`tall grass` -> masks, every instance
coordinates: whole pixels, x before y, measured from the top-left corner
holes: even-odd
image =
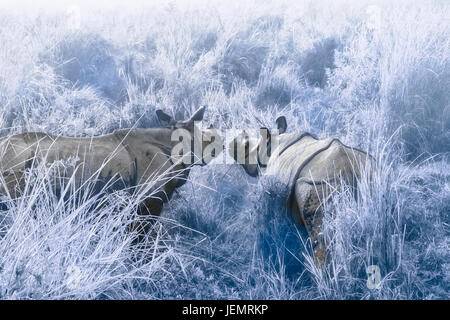
[[[84,181],[80,181],[78,172],[83,168],[68,161],[59,161],[48,165],[44,162],[38,164],[36,160],[25,176],[24,190],[16,190],[16,200],[2,195],[2,205],[4,209],[1,214],[2,231],[0,240],[1,264],[0,280],[1,288],[1,297],[5,299],[49,299],[136,298],[141,294],[138,288],[155,286],[164,276],[157,281],[155,274],[163,271],[162,264],[180,262],[184,255],[175,245],[175,240],[168,234],[168,230],[182,227],[179,223],[165,219],[138,216],[136,209],[143,199],[154,196],[158,190],[156,185],[167,179],[164,173],[131,190],[116,190],[113,179],[104,183],[99,183],[98,176],[107,162],[103,166]],[[151,225],[147,238],[136,241],[140,234],[129,227],[142,221]],[[2,188],[6,190],[5,181],[1,180]],[[154,295],[149,293],[146,297],[150,298]],[[187,254],[185,260],[189,260]]]
[[[291,223],[284,201],[287,190],[274,177],[251,178],[237,165],[211,165],[192,169],[189,180],[166,205],[161,218],[155,221],[146,246],[131,246],[134,235],[126,232],[126,224],[136,218],[135,209],[144,193],[91,192],[96,179],[89,180],[82,189],[69,179],[67,197],[60,197],[49,182],[54,175],[49,168],[36,168],[28,178],[24,195],[14,200],[2,196],[3,209],[0,213],[0,297],[5,298],[232,298],[314,299],[327,298],[449,299],[449,227],[450,66],[450,7],[446,2],[433,0],[388,2],[381,1],[282,1],[212,2],[190,5],[181,2],[134,7],[108,7],[100,11],[81,7],[80,29],[69,28],[66,13],[57,10],[17,12],[9,9],[0,12],[0,136],[29,130],[77,136],[104,134],[123,127],[151,127],[158,124],[154,110],[161,108],[182,120],[200,105],[208,105],[205,121],[220,129],[272,127],[277,116],[286,115],[289,130],[305,130],[323,137],[338,137],[347,144],[369,151],[378,161],[371,179],[363,176],[356,200],[344,186],[326,209],[325,233],[329,243],[330,266],[318,270],[312,263],[311,249],[304,229]],[[367,289],[366,266],[378,265],[381,272],[381,289]],[[82,275],[78,287],[70,284],[79,269]]]

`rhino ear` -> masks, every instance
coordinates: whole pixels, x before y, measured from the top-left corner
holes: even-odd
[[[287,122],[285,117],[284,116],[280,116],[280,117],[276,119],[276,122],[279,133],[282,134],[286,132],[287,126]]]
[[[204,113],[206,108],[207,107],[203,106],[196,111],[194,113],[189,120],[190,122],[199,121],[203,120]]]
[[[160,109],[156,111],[156,114],[158,118],[161,122],[169,124],[175,121],[174,120],[170,115],[169,115],[162,110],[161,111]]]

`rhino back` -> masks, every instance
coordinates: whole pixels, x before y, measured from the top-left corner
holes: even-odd
[[[284,149],[286,143],[281,143],[270,159],[267,167],[266,174],[274,175],[278,175],[282,182],[286,183],[287,185],[292,186],[294,182],[296,174],[299,172],[309,159],[313,157],[316,153],[330,145],[331,139],[322,140],[318,140],[311,136],[305,136],[300,140],[286,149]]]
[[[366,153],[352,148],[345,145],[339,140],[334,140],[326,150],[324,150],[315,157],[306,165],[304,167],[298,178],[304,178],[304,180],[317,182],[325,180],[332,181],[338,177],[342,177],[348,182],[352,182],[354,178],[359,176],[361,168],[364,166],[367,159]]]
[[[2,142],[2,151],[0,161],[0,168],[3,174],[12,173],[16,174],[23,173],[26,169],[44,162],[48,165],[51,165],[58,161],[71,161],[75,166],[66,166],[65,176],[69,176],[73,174],[75,168],[79,168],[76,173],[77,180],[84,180],[94,174],[99,178],[109,178],[113,176],[120,176],[124,181],[133,180],[135,173],[134,163],[127,151],[113,135],[108,135],[86,138],[82,138],[58,136],[41,133],[24,133],[5,138]]]
[[[23,171],[28,166],[28,162],[33,156],[33,151],[28,142],[27,136],[24,134],[19,134],[17,135],[9,136],[2,139],[0,145],[0,170],[4,173],[11,171]]]
[[[291,188],[299,178],[314,181],[318,181],[334,179],[338,175],[343,174],[349,179],[354,176],[358,176],[361,168],[370,157],[364,152],[360,150],[346,146],[340,140],[331,138],[320,140],[312,136],[297,133],[292,135],[292,133],[284,137],[281,136],[280,143],[270,159],[265,174],[276,175],[286,184]]]

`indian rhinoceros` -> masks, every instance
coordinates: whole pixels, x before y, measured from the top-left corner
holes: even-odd
[[[287,186],[289,197],[286,202],[289,211],[296,222],[305,227],[312,244],[313,249],[314,261],[317,266],[323,266],[326,262],[327,252],[323,234],[324,205],[344,183],[355,189],[363,168],[365,168],[367,161],[373,161],[372,157],[364,151],[344,145],[340,140],[335,138],[319,139],[312,134],[298,131],[286,133],[287,123],[285,117],[279,117],[276,121],[278,127],[277,144],[272,143],[273,138],[266,128],[268,135],[267,139],[261,139],[250,138],[245,131],[238,135],[229,145],[229,155],[237,161],[237,150],[243,150],[245,162],[241,163],[247,174],[256,177],[261,173],[265,175],[275,175]],[[250,161],[253,154],[255,161]],[[266,156],[267,161],[260,161]]]
[[[177,121],[161,110],[155,111],[163,127],[143,129],[137,128],[117,130],[112,133],[99,136],[87,137],[71,137],[54,135],[40,132],[29,132],[8,136],[0,139],[1,148],[0,153],[0,194],[15,198],[21,196],[24,190],[27,170],[41,163],[51,164],[56,161],[72,159],[76,164],[64,173],[69,177],[74,176],[78,183],[82,183],[87,179],[95,179],[104,183],[114,181],[115,188],[126,188],[135,192],[151,184],[151,188],[147,188],[148,195],[138,207],[138,214],[159,216],[164,202],[168,201],[176,188],[180,186],[186,181],[191,165],[205,163],[195,160],[191,163],[184,161],[176,161],[171,153],[173,147],[181,141],[172,138],[174,131],[179,129],[188,134],[191,140],[187,143],[189,147],[194,146],[194,140],[203,147],[202,131],[196,127],[195,122],[203,119],[205,108],[201,107],[186,121]],[[132,225],[133,231],[143,227],[139,224]],[[189,152],[193,150],[183,150]]]

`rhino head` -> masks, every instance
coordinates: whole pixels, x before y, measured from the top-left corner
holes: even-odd
[[[246,131],[242,131],[237,137],[232,140],[228,147],[229,155],[237,162],[242,165],[247,174],[253,177],[259,176],[260,168],[266,166],[270,154],[273,147],[273,138],[268,128],[262,127],[260,130],[261,136],[257,138],[249,136]],[[278,134],[282,134],[286,132],[287,126],[286,118],[282,116],[276,119]]]
[[[208,162],[204,160],[203,153],[211,143],[211,137],[215,131],[213,127],[202,131],[198,124],[203,120],[205,110],[205,106],[202,106],[194,112],[188,120],[176,120],[171,116],[162,110],[157,110],[156,113],[160,122],[167,133],[158,138],[161,145],[170,146],[173,158],[182,157],[183,164],[192,164],[204,165]],[[221,148],[216,148],[218,149],[216,153],[221,151]]]

